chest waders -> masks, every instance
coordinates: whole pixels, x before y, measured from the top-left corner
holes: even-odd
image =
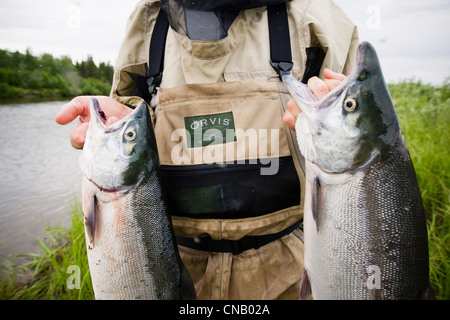
[[[301,224],[301,213],[293,216],[286,213],[289,208],[301,206],[301,181],[304,177],[295,137],[283,123],[282,118],[289,96],[282,83],[273,81],[261,82],[251,80],[237,82],[190,85],[167,89],[159,95],[157,119],[155,129],[160,156],[162,181],[171,215],[175,218],[191,223],[194,230],[197,221],[212,221],[209,232],[198,232],[195,239],[191,236],[176,236],[180,245],[195,249],[214,252],[229,252],[237,254],[252,248],[258,248],[290,233]],[[169,23],[165,10],[160,10],[153,30],[149,52],[149,65],[146,76],[130,74],[136,84],[134,94],[143,98],[149,103],[161,82],[163,71],[165,45]],[[290,72],[293,67],[286,4],[282,3],[267,7],[268,14],[271,60],[271,64],[280,76]],[[325,55],[321,48],[306,48],[307,61],[302,82],[306,83],[309,78],[318,74]],[[256,221],[269,221],[276,212],[285,212],[285,224],[280,224],[279,230],[267,233],[265,224]],[[258,232],[244,231],[239,225],[239,221],[248,219],[256,222],[252,225]]]

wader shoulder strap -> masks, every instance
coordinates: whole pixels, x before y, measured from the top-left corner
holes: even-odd
[[[282,3],[268,7],[269,33],[270,40],[271,60],[271,65],[277,72],[281,79],[283,75],[288,74],[293,67],[291,52],[290,38],[288,20],[286,7],[286,3]],[[321,47],[310,47],[306,49],[306,61],[304,74],[301,81],[306,84],[311,77],[315,76],[319,76],[320,70],[325,57],[325,54]]]
[[[161,8],[156,21],[154,29],[152,35],[149,51],[149,68],[147,72],[147,78],[148,90],[150,94],[155,93],[157,88],[160,84],[162,79],[162,74],[164,63],[165,46],[169,24],[167,16],[163,9]]]
[[[149,52],[149,65],[146,76],[134,74],[130,74],[136,84],[135,95],[142,96],[149,104],[153,94],[161,82],[164,63],[165,46],[169,24],[167,16],[163,9],[160,9],[151,38]],[[280,77],[289,73],[293,66],[291,50],[289,27],[287,14],[286,3],[268,6],[268,14],[271,60],[272,67],[276,70]],[[318,47],[314,47],[306,49],[307,57],[304,74],[302,82],[306,83],[312,76],[318,76],[325,55],[322,49]]]
[[[290,37],[287,13],[286,3],[282,3],[277,5],[269,6],[268,9],[269,35],[270,39],[271,63],[272,67],[276,70],[280,77],[289,73],[293,66],[291,52]]]
[[[271,65],[281,77],[292,69],[293,65],[291,52],[289,26],[287,16],[286,3],[282,3],[268,7],[269,35],[270,39]],[[162,75],[164,59],[165,45],[169,23],[165,11],[160,9],[151,38],[149,54],[149,68],[147,74],[147,82],[149,94],[154,93],[155,88],[160,84]]]
[[[133,73],[128,73],[135,83],[136,85],[133,95],[142,97],[149,105],[152,98],[152,94],[156,92],[156,88],[160,85],[162,78],[162,74],[164,62],[165,46],[169,24],[167,16],[163,9],[161,8],[157,17],[150,42],[149,53],[149,66],[147,69],[145,76]]]

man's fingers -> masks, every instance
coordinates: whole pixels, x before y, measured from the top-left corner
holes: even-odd
[[[327,86],[329,91],[331,91],[338,86],[341,82],[340,80],[332,79],[325,79],[324,81]]]
[[[287,106],[288,109],[292,115],[296,118],[297,118],[301,111],[300,107],[298,105],[294,99],[292,99],[288,101]]]
[[[73,98],[69,103],[62,106],[61,110],[55,116],[55,122],[62,125],[68,124],[79,117],[78,125],[72,131],[70,135],[70,141],[73,147],[77,149],[82,149],[84,145],[87,129],[88,131],[90,116],[90,105],[92,96],[81,96]],[[103,96],[95,96],[101,106],[102,109],[106,116],[107,120],[105,124],[109,125],[117,121],[125,116],[133,110],[109,97]]]
[[[287,109],[282,118],[285,124],[291,129],[295,131],[295,126],[296,120],[298,116],[301,112],[301,110],[298,105],[295,101],[296,100],[292,99],[288,101],[287,105]]]
[[[317,77],[313,77],[309,79],[307,84],[309,88],[317,98],[319,100],[326,95],[329,91],[329,89],[326,83],[322,80]]]
[[[323,72],[325,79],[323,80],[317,77],[313,77],[308,80],[308,87],[319,100],[321,99],[332,90],[338,86],[346,77],[345,75],[338,73],[332,71],[326,68]]]
[[[62,106],[61,110],[55,115],[55,122],[59,124],[64,125],[69,123],[74,120],[79,116],[82,118],[88,118],[89,114],[90,97],[86,96],[80,96],[75,98],[68,103]],[[85,119],[86,122],[89,119]]]
[[[339,81],[343,81],[346,77],[346,76],[340,73],[335,72],[329,69],[324,69],[323,74],[326,79],[334,79]]]
[[[325,79],[323,80],[317,77],[311,77],[308,81],[307,86],[317,98],[319,100],[321,99],[340,84],[346,77],[345,75],[331,71],[330,69],[325,69],[323,72]],[[287,104],[287,110],[283,116],[283,121],[290,129],[295,130],[295,126],[296,120],[301,110],[295,101],[296,100],[291,99]]]
[[[82,149],[84,145],[87,129],[88,131],[89,123],[87,122],[83,122],[85,123],[80,122],[77,127],[72,130],[70,134],[70,141],[72,146],[76,149]]]
[[[106,122],[105,123],[106,126],[108,126],[118,121],[120,119],[114,116],[111,117],[107,118]]]
[[[284,113],[282,120],[283,119],[284,122],[290,129],[295,130],[296,117],[288,110]]]

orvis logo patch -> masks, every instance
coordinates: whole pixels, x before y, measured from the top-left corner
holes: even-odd
[[[187,143],[189,148],[207,146],[213,144],[224,144],[224,143],[236,141],[235,128],[232,111],[223,113],[186,117],[184,118],[186,131],[187,131]]]

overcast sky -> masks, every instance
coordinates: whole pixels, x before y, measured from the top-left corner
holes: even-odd
[[[124,33],[126,21],[138,0],[0,0],[0,48],[24,52],[29,47],[35,56],[46,52],[57,56],[68,55],[75,61],[85,59],[89,53],[96,62],[105,61],[114,64]],[[391,82],[403,79],[413,79],[440,85],[450,74],[450,0],[335,0],[359,28],[360,39],[371,42],[377,50],[386,79]]]

